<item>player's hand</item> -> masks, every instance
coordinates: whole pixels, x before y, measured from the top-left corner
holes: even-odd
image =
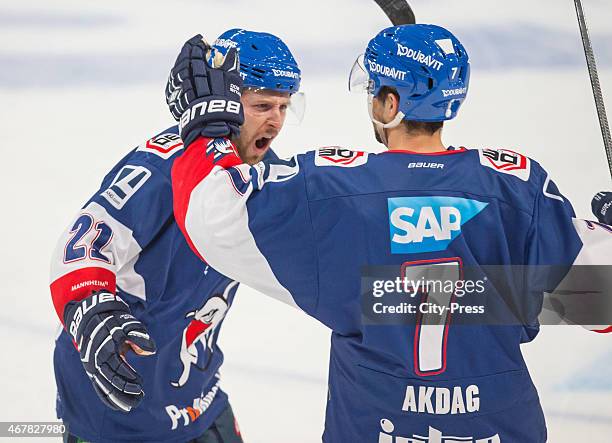
[[[599,222],[609,225],[612,225],[612,192],[604,192],[602,191],[595,195],[592,201],[591,205],[593,214],[596,216]]]
[[[74,340],[86,373],[92,381],[94,389],[102,401],[112,409],[127,412],[138,405],[144,396],[141,378],[127,362],[124,357],[125,352],[131,349],[139,355],[150,355],[155,353],[156,347],[143,324],[131,315],[128,305],[118,296],[107,291],[99,291],[78,302],[71,302],[65,307],[64,317],[66,328]]]
[[[211,48],[201,35],[196,35],[187,41],[182,48],[170,73],[165,94],[170,111],[179,124],[181,137],[186,147],[200,135],[208,137],[237,136],[244,119],[242,107],[240,101],[242,82],[239,72],[238,52],[233,48],[226,53],[225,58]]]

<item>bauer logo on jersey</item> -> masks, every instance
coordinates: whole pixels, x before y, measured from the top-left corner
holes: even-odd
[[[145,144],[138,147],[136,151],[147,152],[156,155],[164,159],[167,159],[183,148],[183,143],[179,135],[171,133],[163,133],[147,141]]]
[[[453,197],[430,197],[401,197],[388,199],[388,207],[391,247],[391,253],[397,254],[431,252],[445,250],[452,241],[459,236],[463,225],[482,211],[489,204],[475,200]]]
[[[498,172],[515,176],[524,181],[528,181],[530,174],[530,159],[522,154],[506,149],[484,149],[479,151],[480,163],[485,166],[495,170]]]
[[[336,146],[318,148],[315,154],[315,165],[320,166],[357,167],[366,164],[368,159],[368,152],[351,151],[351,150]]]
[[[111,205],[117,209],[121,209],[126,203],[151,176],[151,171],[142,166],[133,166],[129,165],[123,167],[111,184],[109,188],[99,194],[106,199]]]

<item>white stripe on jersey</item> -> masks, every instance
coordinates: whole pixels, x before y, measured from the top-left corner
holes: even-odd
[[[116,275],[118,288],[142,300],[146,300],[146,293],[145,282],[142,276],[135,271],[134,266],[142,249],[133,236],[133,231],[112,217],[103,206],[95,202],[91,202],[76,215],[68,227],[60,237],[52,256],[51,265],[51,278],[52,282],[69,273],[76,270],[91,267],[96,267],[108,269]],[[88,214],[94,219],[94,223],[103,222],[111,228],[113,233],[111,240],[100,252],[110,259],[110,264],[100,260],[92,259],[88,253],[83,259],[65,263],[66,246],[73,236],[70,230],[78,218],[84,214]],[[98,232],[94,229],[90,229],[80,240],[76,245],[88,247],[94,242]]]
[[[185,221],[185,228],[191,240],[204,259],[215,269],[229,278],[240,282],[294,307],[298,307],[290,292],[278,281],[266,259],[257,246],[249,227],[249,218],[246,202],[253,191],[252,181],[242,195],[235,190],[230,177],[221,166],[215,166],[209,175],[194,188],[190,196],[190,202]],[[250,178],[250,172],[243,167],[240,172]]]

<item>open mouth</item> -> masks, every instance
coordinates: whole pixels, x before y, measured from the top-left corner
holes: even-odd
[[[271,144],[272,138],[263,137],[256,140],[255,143],[256,148],[260,150],[264,150],[268,148]]]

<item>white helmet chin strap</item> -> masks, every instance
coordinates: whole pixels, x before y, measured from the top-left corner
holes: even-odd
[[[405,116],[404,112],[398,111],[394,119],[387,123],[383,123],[374,118],[373,113],[373,104],[374,94],[368,94],[368,109],[369,115],[371,120],[375,125],[376,130],[380,137],[384,145],[387,146],[388,142],[385,131],[385,129],[397,127],[401,123]]]

